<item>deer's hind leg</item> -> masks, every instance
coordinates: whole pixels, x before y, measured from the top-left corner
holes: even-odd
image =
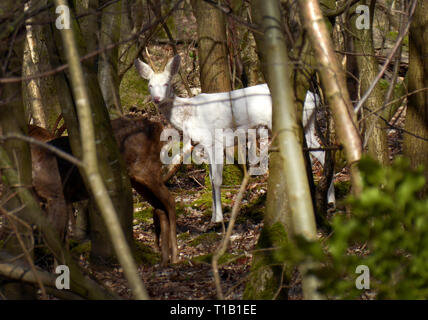
[[[156,231],[157,225],[156,227],[157,221],[155,220],[155,232],[157,232],[157,237],[163,240],[166,234],[169,240],[168,243],[172,263],[176,263],[178,260],[178,249],[176,235],[176,217],[175,204],[174,200],[166,186],[162,182],[158,185],[148,185],[144,183],[140,183],[137,179],[132,181],[133,186],[137,192],[145,198],[155,209],[155,214],[154,219],[159,219],[158,222],[158,231]],[[167,219],[162,220],[164,216]],[[157,211],[164,212],[161,214]]]
[[[159,187],[156,195],[159,201],[161,202],[162,206],[167,213],[167,215],[169,226],[169,231],[168,229],[170,247],[171,255],[171,262],[174,263],[178,262],[178,248],[176,234],[177,234],[176,229],[176,215],[175,204],[174,200],[166,186],[162,183]]]
[[[160,229],[160,242],[161,254],[162,258],[161,263],[162,267],[167,265],[169,260],[170,242],[169,236],[170,232],[170,228],[167,215],[164,211],[159,209],[155,209],[154,212],[154,218],[158,221]],[[157,241],[159,244],[159,235],[157,231],[156,234]],[[156,223],[155,225],[155,230],[156,228]]]

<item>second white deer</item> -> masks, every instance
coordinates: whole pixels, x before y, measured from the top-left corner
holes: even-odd
[[[163,72],[155,73],[150,66],[138,59],[135,62],[136,68],[141,77],[149,81],[148,86],[152,99],[162,113],[175,128],[188,134],[193,143],[202,145],[204,150],[208,152],[210,178],[212,186],[213,207],[212,222],[222,222],[223,218],[220,188],[222,183],[223,163],[215,162],[212,150],[212,138],[215,134],[216,129],[245,130],[262,127],[272,128],[272,105],[270,93],[268,86],[264,84],[249,87],[228,92],[207,94],[203,93],[190,98],[182,98],[175,95],[171,82],[174,75],[178,72],[180,64],[180,56],[176,55],[169,60]],[[317,96],[308,91],[304,105],[304,111],[303,120],[305,128],[305,134],[309,148],[320,148],[315,136],[314,117],[312,115],[315,111],[315,107]],[[333,181],[331,182],[328,194],[328,202],[335,204]],[[325,153],[321,151],[311,152],[324,166]]]

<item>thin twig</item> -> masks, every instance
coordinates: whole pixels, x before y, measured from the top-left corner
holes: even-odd
[[[25,259],[30,266],[38,285],[41,289],[42,299],[47,300],[46,290],[43,283],[38,274],[32,258],[28,250],[25,245],[25,244],[17,227],[14,220],[19,221],[32,231],[31,227],[26,223],[25,223],[17,217],[8,213],[3,207],[0,207],[0,213],[7,217],[9,221],[10,225],[14,232],[24,254]]]
[[[212,263],[213,274],[216,287],[217,295],[218,299],[223,300],[224,296],[222,291],[220,279],[218,269],[218,261],[221,256],[225,253],[236,219],[238,213],[240,208],[240,205],[247,187],[250,177],[244,166],[245,174],[241,184],[241,186],[233,207],[226,233],[217,251],[213,254]]]
[[[13,139],[18,139],[38,146],[46,149],[58,156],[64,159],[77,166],[77,167],[81,167],[83,166],[83,162],[77,158],[59,149],[44,142],[42,142],[34,138],[19,134],[10,134],[6,135],[0,136],[0,141],[8,140]]]

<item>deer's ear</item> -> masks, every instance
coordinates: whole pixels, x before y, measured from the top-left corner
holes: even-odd
[[[181,58],[178,54],[169,60],[165,68],[165,71],[169,72],[169,73],[171,77],[177,73],[179,69],[180,65]]]
[[[154,73],[154,72],[151,67],[139,59],[136,59],[134,62],[136,68],[141,77],[147,80],[149,80],[152,76]]]

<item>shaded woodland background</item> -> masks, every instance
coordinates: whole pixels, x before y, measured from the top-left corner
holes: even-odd
[[[225,1],[69,0],[72,33],[76,42],[84,77],[81,85],[86,88],[95,131],[99,171],[118,218],[148,297],[156,299],[255,299],[426,298],[428,280],[424,258],[428,254],[425,228],[428,211],[425,179],[428,175],[428,95],[426,90],[428,78],[428,1],[368,0],[319,1],[327,32],[314,34],[305,1]],[[76,113],[78,104],[72,79],[73,67],[67,56],[68,45],[62,38],[64,31],[55,28],[55,8],[65,1],[3,0],[0,5],[0,168],[2,172],[0,219],[0,299],[103,299],[136,297],[125,267],[120,264],[100,207],[93,202],[74,204],[75,225],[80,226],[82,211],[89,210],[90,230],[59,233],[45,203],[41,203],[33,191],[31,156],[27,124],[47,128],[54,136],[63,125],[75,158],[82,159],[82,121]],[[181,165],[166,184],[175,198],[180,263],[161,267],[159,253],[154,244],[152,207],[133,191],[109,121],[121,117],[143,117],[170,126],[151,101],[146,81],[140,78],[132,63],[139,57],[160,72],[169,58],[176,54],[182,57],[181,69],[174,81],[176,95],[186,97],[202,93],[222,92],[267,82],[275,98],[284,90],[290,99],[274,106],[274,119],[296,118],[299,129],[293,134],[305,159],[306,170],[299,181],[290,181],[282,145],[290,141],[274,126],[268,175],[249,178],[241,166],[227,164],[224,174],[222,201],[227,227],[233,220],[234,227],[229,237],[225,237],[221,226],[210,223],[212,201],[207,165]],[[302,104],[308,89],[321,95],[322,102],[316,113],[317,136],[326,153],[325,168],[318,163],[311,167],[301,125]],[[66,264],[71,270],[71,290],[55,289],[55,264]],[[371,273],[371,290],[355,290],[355,267],[361,264],[369,265]],[[335,54],[328,58],[339,67],[337,74],[329,72],[318,49],[328,42]],[[358,29],[356,7],[365,4],[369,14],[369,29]],[[334,176],[337,203],[334,208],[326,203],[327,182]],[[341,133],[352,126],[358,135],[354,150]],[[295,198],[290,190],[299,190],[302,183],[308,186],[307,201]],[[269,23],[275,24],[280,45],[269,43]],[[349,110],[349,121],[340,121],[335,110]],[[333,85],[340,89],[342,102],[337,102]],[[363,158],[358,166],[361,153],[373,160]],[[284,67],[271,68],[276,63]]]

